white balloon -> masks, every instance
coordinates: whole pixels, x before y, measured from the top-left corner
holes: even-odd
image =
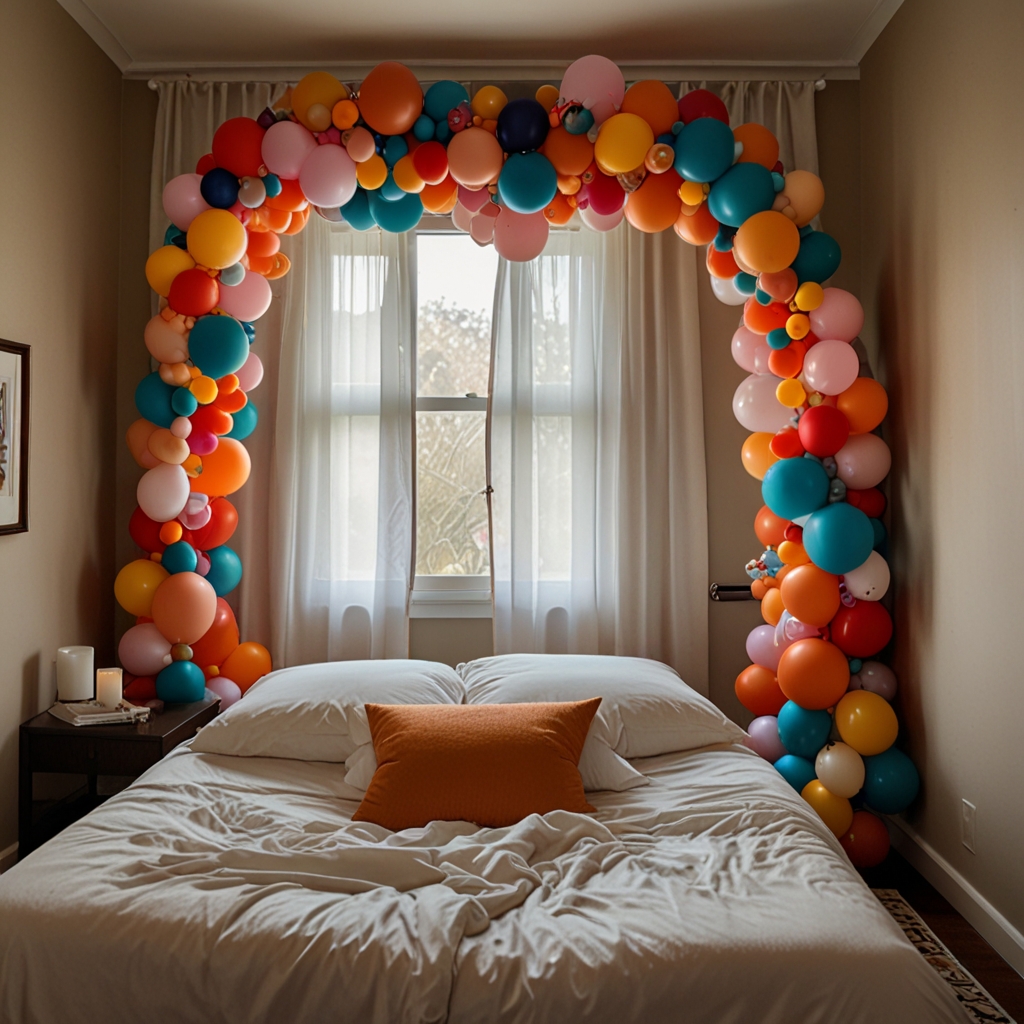
[[[190,492],[188,475],[181,466],[163,463],[145,472],[139,482],[137,488],[137,503],[144,513],[155,522],[161,523],[173,520],[183,511],[188,501]]]
[[[609,231],[618,226],[624,218],[624,207],[611,214],[604,215],[598,214],[589,206],[585,208],[578,208],[578,212],[584,225],[592,230],[604,232]]]
[[[886,560],[876,551],[872,551],[866,561],[843,577],[849,593],[859,600],[876,601],[881,599],[887,591],[890,583],[890,571]]]
[[[826,745],[819,752],[815,761],[815,771],[820,782],[834,795],[848,799],[856,795],[864,785],[865,769],[863,760],[856,750],[844,743],[838,742]]]
[[[722,303],[733,306],[742,305],[749,296],[742,293],[736,286],[733,278],[720,278],[710,274],[712,289],[715,295]]]
[[[740,424],[750,431],[775,433],[789,425],[794,412],[781,404],[776,397],[776,389],[781,380],[773,375],[760,375],[752,374],[742,381],[735,391],[733,401],[733,412]]]

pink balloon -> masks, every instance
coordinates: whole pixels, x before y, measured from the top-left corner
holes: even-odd
[[[343,147],[334,145],[319,146],[307,155],[301,166],[299,177],[302,192],[313,205],[327,208],[344,206],[354,196],[357,184],[355,164]]]
[[[576,102],[592,112],[596,126],[600,124],[616,113],[622,104],[625,92],[625,83],[622,73],[617,65],[606,57],[595,55],[588,55],[573,62],[566,71],[561,82],[559,103]]]
[[[780,379],[772,375],[760,375],[750,374],[736,389],[733,400],[734,415],[741,425],[750,431],[775,433],[789,425],[793,411],[780,404],[776,397],[776,390]]]
[[[753,720],[748,727],[748,737],[744,744],[772,764],[788,752],[778,737],[778,724],[776,716],[761,716]]]
[[[206,429],[193,429],[188,436],[187,441],[191,453],[200,456],[208,455],[215,451],[218,445],[218,440],[217,435]]]
[[[170,644],[162,635],[152,622],[134,625],[124,633],[119,643],[118,652],[119,658],[124,668],[135,675],[144,676],[154,676],[172,661]]]
[[[858,377],[860,365],[858,355],[847,342],[838,340],[822,340],[807,350],[803,366],[803,377],[812,389],[826,395],[837,395],[849,388]]]
[[[262,151],[263,160],[269,171],[282,178],[291,179],[298,178],[303,162],[309,154],[319,147],[312,133],[301,125],[291,121],[285,120],[272,125],[263,136]]]
[[[490,202],[491,196],[487,188],[482,188],[478,190],[471,190],[460,184],[458,187],[458,198],[457,202],[462,205],[465,209],[473,213],[477,212]]]
[[[496,219],[479,214],[472,218],[470,226],[470,234],[474,241],[481,245],[487,245],[493,241],[495,220]]]
[[[474,214],[460,203],[458,201],[452,211],[451,218],[455,227],[461,231],[469,233],[471,224]]]
[[[741,325],[733,335],[731,347],[732,355],[735,362],[748,373],[757,373],[761,374],[768,372],[767,363],[771,350],[767,344],[764,335],[757,334],[749,330],[745,325]],[[759,351],[763,349],[762,359],[758,359]],[[764,369],[758,370],[758,366]]]
[[[885,700],[890,701],[895,697],[897,686],[897,678],[892,669],[880,662],[870,660],[863,662],[860,672],[851,676],[850,689],[864,689],[882,696]]]
[[[526,262],[539,256],[547,243],[549,232],[549,224],[542,212],[526,215],[518,214],[503,208],[494,222],[494,246],[501,257],[514,262]]]
[[[207,680],[206,688],[221,698],[221,711],[227,709],[241,698],[242,692],[238,685],[228,678],[221,676],[216,676]]]
[[[270,306],[272,299],[271,287],[269,281],[258,273],[247,271],[240,284],[232,286],[220,284],[220,297],[218,305],[227,313],[242,321],[253,322],[264,314]]]
[[[256,388],[262,381],[264,374],[264,367],[259,357],[254,353],[250,351],[248,358],[242,368],[237,371],[236,375],[239,381],[239,387],[247,393]]]
[[[137,503],[144,513],[155,522],[167,522],[176,518],[185,507],[189,496],[189,477],[181,466],[162,463],[144,473],[137,486]]]
[[[824,289],[823,303],[808,314],[811,322],[811,329],[820,339],[833,339],[849,342],[858,336],[864,324],[864,313],[860,302],[853,294],[842,289],[832,287]]]
[[[891,467],[891,453],[886,443],[875,434],[860,434],[851,436],[846,443],[835,456],[839,478],[850,488],[860,490],[874,487],[884,479]]]
[[[585,208],[578,208],[579,215],[584,225],[592,230],[603,232],[610,231],[619,225],[624,218],[624,206],[610,214],[598,214],[591,205]]]
[[[775,645],[775,627],[766,624],[762,624],[754,628],[748,635],[746,642],[746,652],[751,661],[776,673],[783,649]]]
[[[211,208],[202,197],[200,186],[202,176],[198,174],[188,173],[173,177],[164,187],[162,198],[164,212],[170,221],[182,231],[187,231],[196,215]]]

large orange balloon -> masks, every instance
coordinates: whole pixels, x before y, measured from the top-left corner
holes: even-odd
[[[769,467],[778,460],[769,446],[774,435],[766,432],[757,432],[749,435],[742,445],[741,456],[743,464],[746,471],[756,479],[762,481]]]
[[[796,641],[784,651],[779,662],[778,677],[780,688],[787,697],[805,709],[822,710],[836,705],[846,692],[850,677],[848,661],[838,647],[825,640],[810,638]],[[790,575],[802,566],[793,569]]]
[[[449,144],[447,152],[450,173],[455,181],[471,189],[480,189],[496,179],[501,170],[504,157],[501,147],[494,135],[482,128],[471,127],[455,134]]]
[[[651,128],[655,137],[670,132],[674,123],[679,119],[678,102],[668,87],[663,82],[655,80],[643,80],[635,83],[627,90],[620,108],[620,112],[636,114],[645,120]]]
[[[628,196],[625,209],[625,217],[630,224],[639,230],[648,233],[658,233],[674,225],[680,216],[682,202],[677,192],[683,179],[673,170],[669,170],[662,174],[648,174],[640,188]]]
[[[217,597],[213,587],[204,578],[193,572],[179,572],[171,575],[158,587],[153,598],[151,615],[156,626],[167,641],[172,644],[193,644],[202,638],[214,621],[217,609]]]
[[[217,598],[215,617],[213,623],[202,637],[192,645],[194,663],[205,670],[213,666],[219,666],[235,649],[239,643],[239,630],[233,610],[223,598]]]
[[[794,222],[775,210],[760,211],[749,218],[739,227],[734,239],[735,258],[759,273],[777,273],[788,268],[798,254],[800,246],[800,233]]]
[[[717,235],[719,228],[719,224],[709,211],[707,202],[703,202],[694,214],[688,213],[686,209],[681,206],[680,214],[674,225],[674,229],[679,237],[693,245],[704,245],[710,243]]]
[[[448,213],[455,207],[458,197],[458,184],[449,173],[443,181],[435,185],[426,185],[420,194],[420,198],[424,208],[430,212],[439,214]]]
[[[220,674],[236,683],[243,693],[260,678],[272,670],[271,656],[265,647],[255,642],[246,642],[238,645],[222,664]]]
[[[836,398],[836,407],[848,418],[851,434],[869,433],[881,423],[887,413],[888,401],[886,390],[878,381],[868,377],[858,377],[851,386]]]
[[[826,626],[840,609],[839,578],[810,563],[794,565],[781,584],[780,591],[786,610],[795,618],[810,625],[821,627]]]
[[[754,664],[744,669],[738,676],[735,682],[735,690],[737,697],[743,706],[756,716],[776,715],[786,702],[786,698],[780,689],[774,673],[768,668]]]
[[[541,150],[554,167],[557,173],[569,176],[578,176],[583,174],[593,161],[594,145],[589,140],[586,134],[573,135],[560,125],[549,131]]]
[[[765,546],[778,547],[785,538],[785,530],[790,524],[789,520],[784,519],[771,512],[767,505],[763,505],[756,515],[754,525],[755,533],[759,541]]]
[[[388,61],[377,65],[362,82],[359,93],[358,105],[363,118],[370,127],[383,135],[398,135],[409,131],[422,111],[423,101],[422,90],[413,72],[401,63]]]
[[[779,157],[779,144],[775,136],[765,127],[756,123],[747,123],[736,128],[733,133],[735,140],[743,144],[743,151],[736,161],[740,163],[747,162],[757,163],[765,167],[770,171],[774,169]]]
[[[216,450],[202,457],[202,466],[199,475],[190,479],[190,490],[213,497],[232,494],[243,486],[250,475],[251,463],[249,455],[244,445],[236,439],[225,437],[220,437]]]

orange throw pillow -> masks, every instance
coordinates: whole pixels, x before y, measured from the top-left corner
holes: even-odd
[[[578,702],[468,705],[365,705],[378,767],[352,820],[372,822],[394,831],[423,826],[434,820],[466,820],[488,828],[512,825],[531,814],[559,809],[591,813],[577,765],[593,718],[601,702],[601,697]]]

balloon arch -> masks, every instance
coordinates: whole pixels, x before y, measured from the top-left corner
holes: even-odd
[[[706,262],[717,297],[744,310],[731,344],[734,360],[750,374],[734,393],[733,412],[751,433],[742,448],[743,465],[762,485],[764,504],[753,525],[764,552],[746,566],[765,621],[747,637],[751,665],[736,678],[736,695],[754,715],[749,741],[817,811],[860,866],[884,859],[889,839],[877,815],[905,809],[919,785],[914,765],[896,748],[895,675],[874,657],[889,643],[893,623],[880,600],[888,586],[881,484],[890,467],[890,451],[875,431],[888,410],[885,389],[861,372],[853,343],[864,321],[860,302],[847,291],[823,287],[841,262],[836,240],[810,226],[825,201],[817,175],[781,166],[777,139],[758,123],[731,128],[725,105],[702,88],[678,98],[659,80],[626,85],[616,64],[593,54],[570,65],[559,87],[543,85],[533,98],[510,100],[494,85],[470,94],[457,81],[437,81],[424,90],[409,69],[393,61],[378,65],[354,91],[326,72],[312,72],[257,118],[232,118],[221,125],[194,172],[168,182],[162,200],[170,225],[145,270],[162,308],[145,329],[145,343],[158,368],[141,381],[134,395],[140,416],[128,430],[128,446],[143,469],[129,532],[146,555],[123,566],[114,585],[118,602],[138,620],[119,641],[130,699],[195,700],[209,687],[228,705],[272,667],[270,653],[258,643],[241,643],[234,613],[223,597],[240,583],[242,563],[229,545],[238,517],[228,497],[246,483],[251,466],[243,441],[258,424],[250,394],[263,377],[252,325],[271,305],[270,281],[289,272],[280,237],[302,231],[311,213],[361,230],[409,231],[425,212],[450,215],[456,226],[511,261],[527,261],[541,254],[551,228],[578,216],[586,228],[606,232],[624,220],[643,233],[671,229],[692,245],[706,246]]]

